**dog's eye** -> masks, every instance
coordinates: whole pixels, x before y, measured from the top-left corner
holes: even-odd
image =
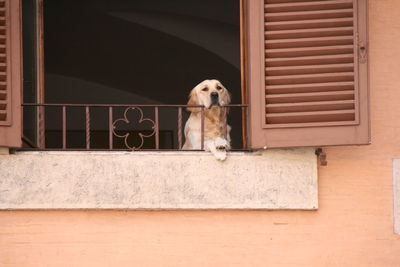
[[[201,90],[203,91],[208,91],[209,90],[208,87],[206,87]]]
[[[222,88],[222,87],[218,85],[217,88],[217,90],[221,90]]]

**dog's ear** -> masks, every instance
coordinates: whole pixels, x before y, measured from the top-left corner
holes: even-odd
[[[223,103],[223,105],[229,105],[231,102],[231,95],[229,91],[224,87],[224,91],[222,95],[221,95]],[[229,107],[225,107],[225,111],[226,111],[225,115],[229,113]]]
[[[224,91],[221,97],[222,97],[223,104],[226,105],[230,104],[231,102],[231,95],[229,91],[224,87]]]
[[[198,96],[196,91],[195,88],[194,88],[189,95],[189,100],[187,104],[188,105],[200,105]],[[200,108],[188,107],[187,110],[194,113],[199,112],[200,112]]]
[[[223,105],[229,105],[231,102],[231,95],[229,91],[221,82],[217,80],[217,86],[222,87],[223,89],[220,94],[220,98],[222,102]]]
[[[231,95],[229,91],[227,89],[223,97],[223,102],[224,100],[225,105],[227,105],[231,103]]]

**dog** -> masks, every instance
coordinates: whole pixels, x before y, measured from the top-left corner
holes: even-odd
[[[231,103],[231,96],[228,90],[224,87],[220,81],[214,79],[212,80],[204,80],[193,88],[189,95],[188,105],[199,105],[204,106],[203,111],[204,115],[204,150],[209,151],[218,159],[222,161],[226,159],[227,152],[230,148],[230,135],[231,127],[226,123],[227,121],[228,108],[223,106]],[[191,113],[185,125],[184,134],[185,132],[185,142],[182,149],[187,150],[194,150],[201,149],[201,128],[202,112],[200,107],[188,107],[188,109]]]

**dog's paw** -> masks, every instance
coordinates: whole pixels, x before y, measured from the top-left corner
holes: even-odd
[[[226,150],[224,149],[222,150],[217,150],[214,152],[213,153],[215,157],[219,160],[224,161],[226,159],[227,155]]]
[[[223,161],[226,159],[227,155],[227,151],[230,147],[229,142],[225,139],[219,137],[214,140],[214,143],[216,150],[214,154],[217,159]]]
[[[228,150],[230,146],[229,145],[228,141],[225,139],[219,137],[217,138],[216,138],[214,142],[215,144],[216,149],[219,151],[224,151]]]
[[[205,141],[204,146],[205,151],[209,151],[219,160],[224,161],[227,157],[227,150],[230,148],[229,143],[228,141],[222,138],[215,138],[217,139],[209,140]]]

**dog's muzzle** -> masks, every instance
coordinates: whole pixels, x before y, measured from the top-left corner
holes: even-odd
[[[211,105],[219,105],[219,96],[217,92],[212,92],[210,96],[211,96]]]

